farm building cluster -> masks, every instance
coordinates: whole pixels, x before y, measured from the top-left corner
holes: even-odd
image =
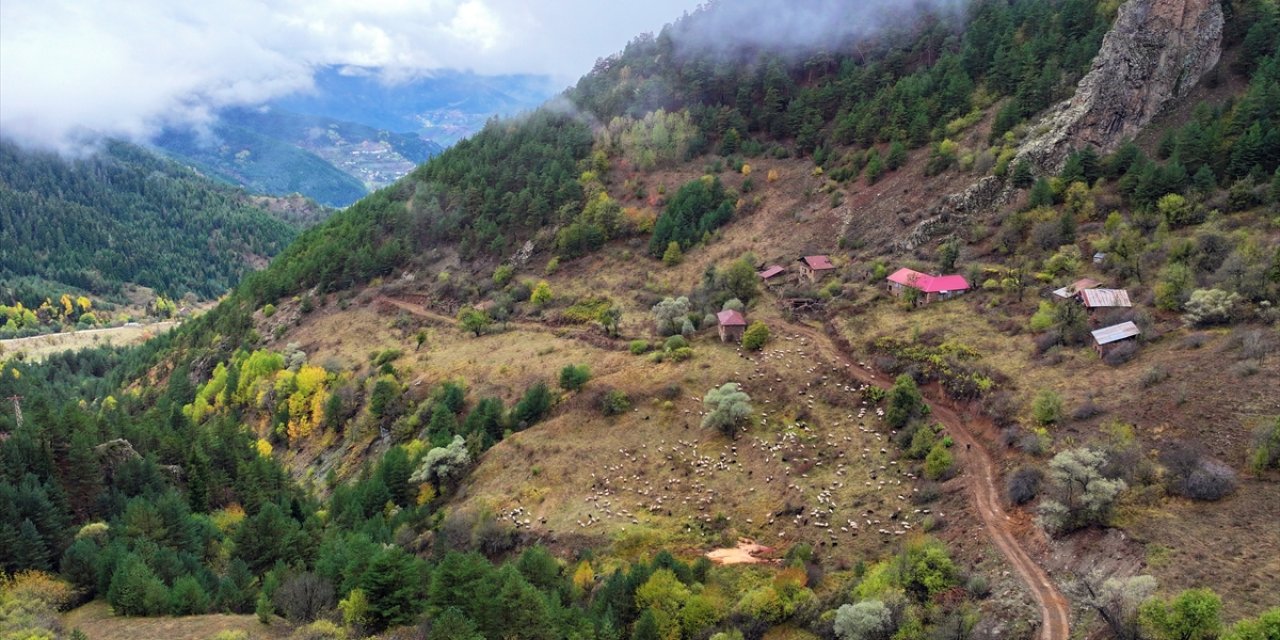
[[[1064,300],[1076,299],[1089,313],[1091,324],[1096,326],[1098,312],[1107,310],[1132,308],[1132,303],[1126,290],[1104,288],[1101,283],[1090,278],[1083,278],[1068,285],[1052,291],[1052,295]],[[1141,332],[1138,326],[1132,321],[1124,321],[1090,331],[1098,356],[1104,356],[1121,344],[1137,338]]]

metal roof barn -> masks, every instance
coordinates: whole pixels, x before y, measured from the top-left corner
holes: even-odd
[[[1096,330],[1091,332],[1094,339],[1098,345],[1104,345],[1108,344],[1136,336],[1140,334],[1140,330],[1133,321],[1128,321],[1119,324]]]
[[[1132,305],[1126,290],[1120,289],[1088,289],[1078,292],[1085,306],[1090,308],[1109,307],[1131,307]]]

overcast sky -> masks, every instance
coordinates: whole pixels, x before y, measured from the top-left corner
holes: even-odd
[[[124,0],[3,0],[0,4],[0,134],[45,147],[70,149],[84,130],[141,140],[165,124],[208,122],[217,107],[258,103],[310,87],[312,69],[320,65],[356,65],[386,68],[395,77],[437,69],[469,69],[481,73],[529,73],[553,75],[566,86],[590,69],[596,59],[619,50],[636,34],[655,31],[698,5],[697,0]]]

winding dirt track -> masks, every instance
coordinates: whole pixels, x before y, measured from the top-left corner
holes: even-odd
[[[957,457],[963,461],[966,472],[963,476],[973,495],[974,502],[987,534],[1029,589],[1040,608],[1043,620],[1039,635],[1039,640],[1066,640],[1069,636],[1070,611],[1068,602],[1044,570],[1030,556],[1014,536],[1010,518],[1002,507],[1002,494],[998,488],[996,467],[987,449],[970,431],[963,417],[941,402],[929,401],[933,416],[962,447],[955,447]],[[885,387],[890,386],[886,380],[874,378],[823,332],[804,325],[788,324],[787,328],[810,339],[838,362],[850,365],[847,370],[864,383]]]
[[[1003,509],[1001,492],[998,488],[996,467],[987,449],[970,431],[963,417],[941,402],[931,400],[932,415],[962,447],[955,447],[956,455],[964,464],[966,472],[963,476],[971,492],[986,533],[1026,585],[1041,609],[1042,621],[1038,640],[1065,640],[1069,638],[1069,603],[1044,570],[1030,556],[1014,536],[1011,519]],[[788,323],[787,328],[810,339],[830,357],[849,366],[847,370],[864,383],[888,387],[887,381],[875,378],[862,368],[829,337],[821,331],[808,326]],[[404,300],[380,296],[375,301],[389,304],[420,317],[451,325],[455,320]],[[537,323],[521,322],[512,324],[524,329],[545,331],[550,329]]]

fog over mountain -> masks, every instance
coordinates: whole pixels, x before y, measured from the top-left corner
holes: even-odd
[[[465,70],[483,74],[526,73],[559,77],[565,85],[589,69],[595,59],[617,49],[638,31],[654,31],[696,4],[690,0],[614,4],[575,0],[529,3],[512,0],[445,0],[429,2],[299,2],[288,0],[227,0],[197,4],[144,0],[118,5],[62,0],[14,0],[0,5],[0,133],[29,145],[72,151],[101,134],[143,141],[168,126],[208,127],[221,107],[254,105],[311,89],[316,68],[340,65],[378,68],[382,82],[394,84],[442,69]]]

